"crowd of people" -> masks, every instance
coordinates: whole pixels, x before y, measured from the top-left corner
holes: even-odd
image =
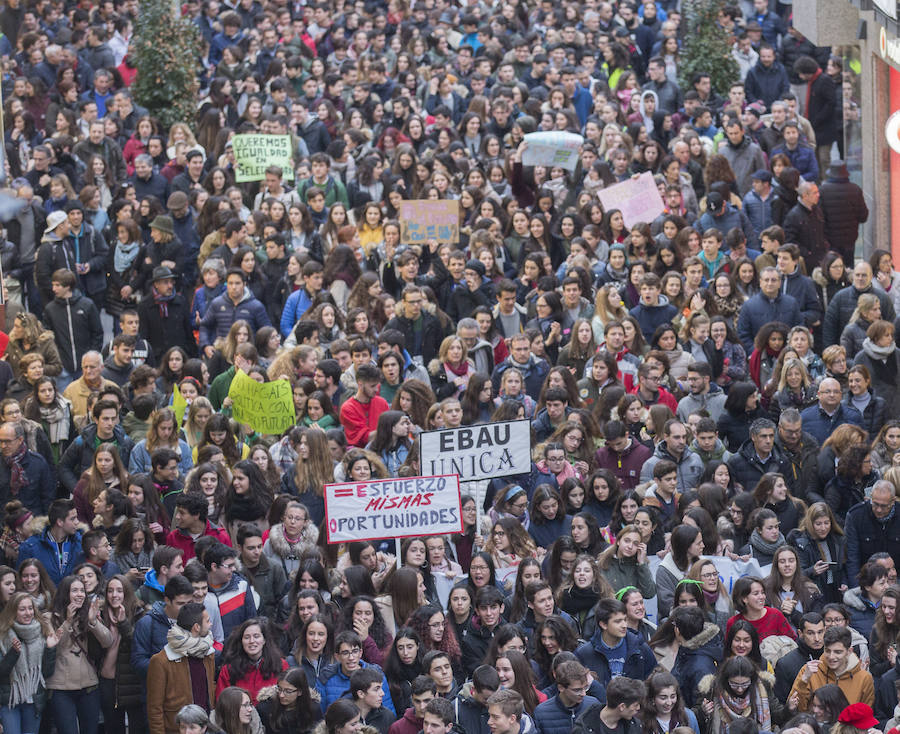
[[[213,734],[758,734],[860,734],[898,722],[900,503],[900,279],[888,247],[856,258],[857,235],[869,212],[842,159],[844,132],[860,115],[841,50],[816,47],[794,27],[790,3],[742,0],[719,7],[717,30],[730,41],[737,74],[728,88],[713,89],[709,69],[685,78],[681,55],[692,30],[673,0],[326,2],[188,0],[180,6],[203,40],[196,66],[196,115],[165,127],[132,96],[135,0],[6,0],[0,12],[5,160],[17,209],[0,236],[8,333],[0,333],[0,723],[5,734]],[[325,484],[421,475],[419,432],[519,419],[531,421],[531,470],[480,482],[461,496],[461,534],[327,544]],[[292,386],[296,423],[282,435],[264,435],[234,419],[230,387],[238,371],[261,383],[285,378]],[[458,242],[403,243],[398,215],[403,200],[458,200]],[[260,182],[235,183],[234,134],[290,135],[294,168],[267,167]],[[600,203],[600,191],[643,173],[652,174],[664,206],[652,221],[632,222]],[[575,169],[523,165],[530,132],[578,132],[584,140]]]

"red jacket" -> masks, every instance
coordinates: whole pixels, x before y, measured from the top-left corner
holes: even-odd
[[[231,681],[231,666],[226,664],[222,668],[218,680],[215,693],[217,699],[223,690],[230,686],[237,686],[244,689],[250,695],[253,705],[257,704],[260,690],[266,687],[275,685],[277,681],[277,675],[267,678],[263,677],[258,667],[254,667],[240,680]],[[282,670],[287,670],[289,666],[286,661],[282,658]]]
[[[671,393],[661,386],[658,389],[658,395],[656,400],[649,404],[646,404],[639,393],[640,386],[636,383],[634,387],[628,391],[629,393],[636,394],[647,407],[653,404],[661,404],[665,405],[671,409],[674,414],[677,410],[677,401]]]
[[[376,430],[379,416],[390,408],[386,400],[377,395],[367,404],[362,403],[354,397],[350,397],[342,406],[340,413],[340,422],[344,428],[347,441],[349,445],[362,448],[369,444],[369,434]]]
[[[166,537],[166,545],[178,548],[184,551],[183,561],[186,562],[195,556],[194,549],[194,539],[188,534],[178,529],[173,529]],[[215,525],[207,520],[206,528],[202,536],[211,536],[216,538],[221,542],[230,547],[233,547],[231,539],[226,530]]]
[[[619,480],[622,485],[622,489],[632,489],[637,486],[643,465],[653,455],[651,450],[633,438],[631,438],[631,445],[620,455],[607,446],[599,448],[596,453],[596,467],[610,470]]]
[[[413,708],[407,708],[402,717],[393,723],[388,730],[388,734],[418,734],[423,729],[423,720],[415,717]]]

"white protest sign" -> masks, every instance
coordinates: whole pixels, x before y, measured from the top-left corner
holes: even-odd
[[[724,556],[703,556],[702,559],[711,561],[715,565],[725,589],[730,596],[735,582],[739,578],[745,576],[754,576],[765,579],[770,571],[772,565],[767,565],[761,568],[757,560],[753,558],[747,561],[738,560],[734,561]],[[649,600],[645,599],[645,610],[647,619],[658,625],[662,622],[658,617],[656,596]],[[654,580],[662,560],[654,554],[648,558],[648,565]]]
[[[580,149],[584,142],[584,138],[580,135],[567,132],[552,131],[531,133],[524,136],[527,145],[522,155],[522,165],[531,166],[561,167],[570,171],[574,171],[577,165]]]
[[[460,501],[459,479],[454,475],[445,475],[349,482],[325,485],[325,503],[327,542],[331,544],[355,541],[459,533],[463,531]]]
[[[664,211],[664,204],[656,184],[651,173],[647,172],[635,177],[596,192],[604,210],[620,209],[626,227],[630,227],[637,223],[642,222],[649,224]]]
[[[470,481],[526,473],[531,471],[530,422],[526,419],[424,432],[420,434],[421,470],[433,475],[454,474],[459,476],[460,481]]]

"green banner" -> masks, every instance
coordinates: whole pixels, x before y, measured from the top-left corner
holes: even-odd
[[[291,135],[241,134],[231,138],[235,159],[235,181],[239,183],[264,180],[265,169],[272,164],[281,167],[284,180],[294,180]]]
[[[238,423],[249,425],[251,429],[262,434],[279,435],[296,423],[295,411],[292,388],[289,381],[284,379],[260,384],[241,370],[237,370],[227,395],[232,399],[232,415]]]

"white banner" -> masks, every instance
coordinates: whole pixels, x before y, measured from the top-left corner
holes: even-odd
[[[574,171],[577,165],[580,149],[584,142],[584,138],[580,135],[573,133],[558,131],[528,133],[524,138],[527,145],[522,155],[522,165],[529,166],[561,167],[566,170]]]
[[[626,227],[631,227],[635,224],[641,222],[649,224],[664,210],[664,204],[660,195],[652,174],[646,172],[636,177],[631,178],[598,191],[597,195],[605,212],[614,209],[620,209]]]
[[[420,436],[421,470],[433,475],[457,474],[462,482],[526,473],[531,471],[530,420],[519,420],[423,432]]]
[[[325,503],[327,542],[332,544],[356,541],[459,533],[463,531],[460,501],[459,479],[454,475],[444,475],[351,482],[325,485]]]

